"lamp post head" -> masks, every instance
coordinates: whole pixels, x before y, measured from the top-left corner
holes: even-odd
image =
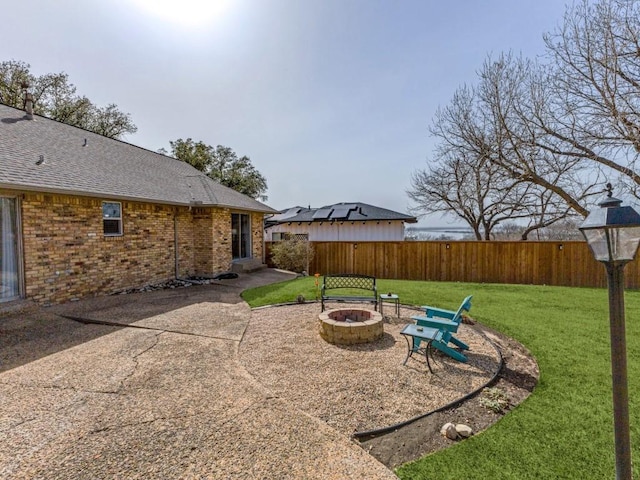
[[[634,259],[640,243],[640,214],[630,206],[621,206],[622,201],[612,196],[611,184],[607,184],[608,190],[607,198],[599,204],[599,209],[591,211],[579,228],[589,245],[596,260],[607,263],[618,262],[624,263]]]

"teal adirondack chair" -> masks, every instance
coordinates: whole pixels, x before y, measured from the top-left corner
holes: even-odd
[[[442,335],[439,343],[432,342],[433,346],[455,359],[461,361],[466,361],[466,357],[459,352],[447,346],[449,342],[463,350],[469,350],[469,346],[454,336],[453,333],[456,333],[462,320],[462,314],[469,311],[471,307],[472,294],[463,300],[457,311],[452,311],[430,306],[422,306],[421,308],[425,311],[425,315],[418,315],[410,317],[420,326],[435,328],[441,331]],[[438,347],[440,343],[444,343],[444,348]]]
[[[431,346],[458,361],[463,363],[467,362],[467,357],[459,351],[452,348],[447,344],[450,342],[459,346],[458,343],[464,344],[457,339],[455,339],[451,333],[445,330],[437,329],[437,333],[431,342]],[[414,352],[418,351],[421,341],[426,341],[416,337],[413,337],[413,350]],[[415,322],[419,326],[425,326],[419,320]]]

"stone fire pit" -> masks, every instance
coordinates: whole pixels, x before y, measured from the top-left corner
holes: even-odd
[[[328,342],[333,344],[348,345],[373,342],[382,338],[384,332],[383,327],[382,315],[376,311],[353,308],[341,309],[328,310],[319,314],[320,334],[323,339]]]

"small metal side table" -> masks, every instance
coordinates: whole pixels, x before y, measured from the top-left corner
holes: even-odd
[[[433,374],[429,358],[429,354],[432,354],[432,343],[439,334],[439,330],[434,328],[418,326],[414,324],[407,324],[400,333],[404,336],[407,342],[408,352],[403,364],[403,366],[414,353],[424,353],[428,369]],[[420,347],[421,341],[427,342],[425,347]]]
[[[399,297],[398,295],[389,293],[390,294],[380,294],[379,296],[380,310],[380,314],[383,315],[383,306],[384,302],[394,303],[395,307],[395,312],[397,317],[400,317],[400,310]]]

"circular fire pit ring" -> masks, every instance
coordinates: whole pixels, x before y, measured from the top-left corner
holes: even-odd
[[[340,309],[328,310],[319,314],[320,334],[323,339],[329,343],[343,345],[349,345],[373,342],[382,338],[384,334],[382,316],[379,312],[364,309],[350,308]]]

